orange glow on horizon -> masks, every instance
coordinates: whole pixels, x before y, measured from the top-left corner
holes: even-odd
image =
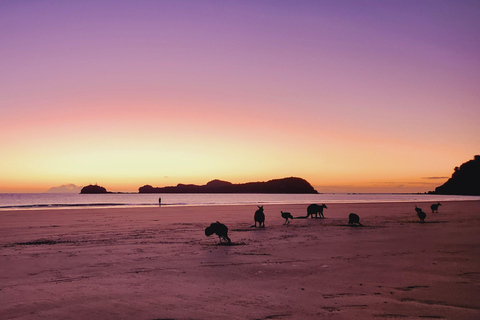
[[[318,189],[351,192],[362,190],[425,192],[444,182],[424,177],[449,177],[454,168],[479,153],[480,145],[480,92],[477,87],[480,80],[478,10],[468,3],[432,2],[419,7],[409,3],[383,4],[368,3],[359,11],[354,1],[350,6],[312,2],[301,6],[291,3],[218,2],[205,4],[153,1],[140,6],[129,3],[78,2],[55,7],[43,2],[30,5],[12,4],[0,9],[0,20],[2,51],[0,89],[0,192],[42,192],[52,187],[72,183],[79,186],[97,183],[112,191],[135,191],[145,183],[160,187],[182,183],[204,184],[215,178],[237,183],[268,180],[292,176],[304,178]]]

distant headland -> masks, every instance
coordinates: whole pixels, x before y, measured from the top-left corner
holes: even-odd
[[[150,185],[146,185],[139,188],[139,193],[254,193],[277,194],[318,194],[318,193],[309,182],[301,178],[295,177],[291,177],[287,178],[270,180],[265,182],[251,182],[240,184],[233,184],[233,183],[216,179],[209,182],[205,185],[183,184],[178,184],[177,186],[159,187],[153,187]]]
[[[430,193],[436,194],[457,195],[480,195],[480,155],[475,155],[473,160],[468,161],[464,163],[459,167],[455,167],[454,172],[450,179]]]

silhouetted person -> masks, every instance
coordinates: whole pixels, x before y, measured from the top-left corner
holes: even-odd
[[[159,202],[159,206],[161,206],[161,197],[159,197],[158,202]]]
[[[349,220],[348,224],[352,225],[357,224],[361,226],[362,226],[362,225],[359,220],[360,220],[360,219],[358,215],[354,213],[350,213],[349,216]]]
[[[212,223],[210,226],[205,229],[205,235],[208,236],[215,234],[219,237],[220,241],[221,244],[223,238],[229,245],[232,242],[228,236],[228,228],[223,224],[217,221],[216,223]]]
[[[327,209],[327,206],[324,204],[320,205],[316,204],[312,204],[307,207],[307,214],[306,218],[308,218],[310,216],[312,219],[314,214],[316,219],[318,217],[317,214],[321,215],[320,216],[320,218],[324,218],[323,210],[324,208]]]
[[[258,221],[259,227],[264,227],[265,216],[263,206],[258,206],[258,207],[260,209],[256,210],[254,217],[255,225],[256,228]]]
[[[420,207],[419,209],[416,205],[415,211],[416,209],[417,215],[419,218],[421,222],[422,223],[423,223],[425,218],[426,218],[426,215]]]
[[[293,219],[293,216],[290,214],[292,213],[286,212],[281,211],[281,216],[285,219],[287,220],[285,221],[284,226],[285,224],[289,224],[290,223],[289,219]]]
[[[438,214],[438,207],[442,205],[438,202],[437,204],[432,204],[431,207],[432,213],[437,212]]]

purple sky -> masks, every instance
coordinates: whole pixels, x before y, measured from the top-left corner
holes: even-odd
[[[287,176],[302,176],[322,191],[358,192],[363,191],[428,191],[444,182],[454,168],[480,152],[480,1],[50,1],[5,1],[0,3],[0,148],[0,192],[42,191],[54,186],[70,183],[81,185],[97,182],[111,190],[131,191],[146,183],[159,186],[181,183],[204,183],[215,178],[238,182],[265,180]]]

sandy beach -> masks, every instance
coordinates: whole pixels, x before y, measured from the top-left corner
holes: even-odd
[[[325,219],[296,219],[286,226],[280,215],[281,210],[291,212],[294,217],[306,215],[306,205],[265,205],[266,228],[252,228],[256,206],[175,207],[77,209],[0,211],[0,319],[322,319],[480,319],[480,201],[444,202],[437,213],[430,213],[430,203],[398,203],[327,204]],[[218,220],[228,226],[233,245],[220,245],[217,236],[206,237],[204,231],[209,224]],[[352,227],[347,224],[349,212],[355,212],[360,216],[363,227]],[[427,213],[426,223],[420,224],[414,210],[416,204]]]

